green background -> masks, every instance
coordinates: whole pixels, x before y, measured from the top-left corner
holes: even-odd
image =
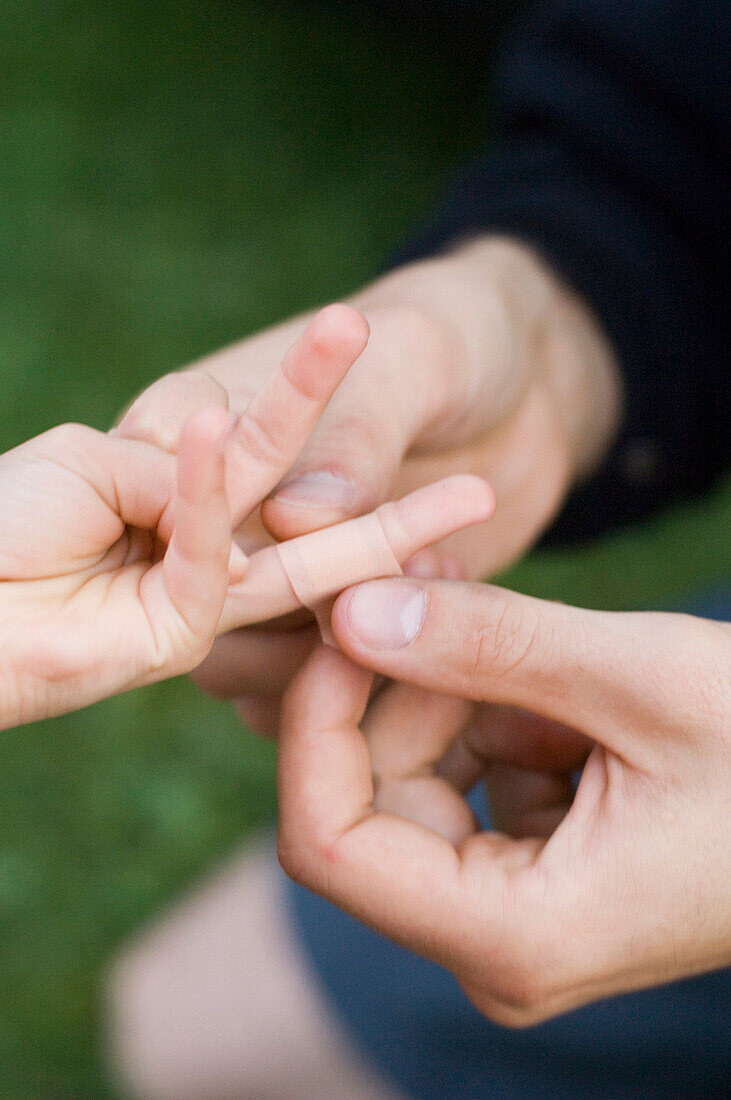
[[[216,0],[113,3],[3,0],[0,19],[0,444],[3,450],[59,421],[80,420],[105,428],[133,393],[167,370],[301,308],[342,296],[365,280],[432,202],[446,168],[477,146],[483,91],[474,63],[441,56],[438,40],[410,29],[387,31],[324,8]],[[103,1097],[97,1038],[99,978],[116,944],[274,811],[272,750],[243,731],[229,710],[180,680],[103,703],[81,714],[5,733],[0,738],[0,1097]],[[731,489],[728,485],[709,498],[576,554],[535,555],[512,572],[507,582],[525,590],[588,605],[621,608],[658,602],[727,571]]]

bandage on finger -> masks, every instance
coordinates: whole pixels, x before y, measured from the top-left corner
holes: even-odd
[[[314,612],[323,640],[329,644],[335,644],[329,621],[333,600],[339,592],[353,582],[350,578],[355,576],[360,580],[402,575],[401,564],[394,554],[385,531],[379,510],[362,517],[278,544],[277,550],[291,587],[301,604]]]
[[[303,606],[312,610],[318,620],[325,641],[333,641],[328,618],[332,601],[345,588],[363,581],[402,574],[402,563],[419,550],[465,527],[489,519],[494,509],[494,497],[488,485],[479,478],[465,475],[452,477],[422,488],[397,501],[383,504],[372,513],[265,548],[251,556],[245,580],[230,591],[229,605],[221,629],[231,629],[283,615]]]

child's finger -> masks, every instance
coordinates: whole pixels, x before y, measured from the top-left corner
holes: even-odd
[[[377,512],[394,556],[402,563],[424,547],[437,542],[465,527],[491,519],[495,508],[495,498],[491,488],[483,479],[472,475],[455,475],[416,490],[400,500],[381,505]]]
[[[227,453],[229,494],[235,526],[251,512],[288,471],[307,441],[334,391],[366,346],[370,330],[364,317],[350,306],[336,304],[324,308],[314,317],[261,390],[254,396],[234,427]]]
[[[400,564],[425,547],[466,526],[489,519],[494,509],[494,497],[488,485],[479,478],[459,475],[420,489],[397,502],[383,505],[374,513],[304,535],[277,546],[267,547],[252,556],[244,581],[231,592],[222,623],[222,629],[231,629],[288,613],[303,605],[313,607],[359,581],[397,574]]]
[[[230,429],[230,417],[223,409],[208,409],[195,414],[184,427],[181,437],[178,470],[178,487],[174,507],[174,529],[163,564],[164,584],[170,601],[194,635],[203,637],[213,636],[224,602],[228,583],[231,546],[231,519],[225,485],[224,441]]]

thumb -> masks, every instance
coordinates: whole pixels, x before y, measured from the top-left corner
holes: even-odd
[[[656,622],[678,617],[642,614],[614,614],[584,610],[533,598],[488,585],[405,579],[371,581],[351,588],[339,596],[332,613],[333,632],[343,651],[358,663],[386,676],[434,691],[525,708],[588,734],[622,756],[646,759],[646,750],[639,746],[637,733],[648,731],[648,676],[657,686],[659,669],[664,667],[666,628]],[[653,701],[655,723],[657,727],[657,695]]]
[[[424,330],[422,319],[376,310],[368,313],[371,340],[325,409],[316,428],[293,467],[263,506],[262,517],[271,534],[278,539],[287,539],[367,513],[390,498],[405,454],[427,426],[437,419],[446,404],[444,354],[430,329]]]

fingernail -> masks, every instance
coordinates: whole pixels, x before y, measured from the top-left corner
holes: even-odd
[[[299,475],[283,485],[274,495],[275,500],[284,504],[299,507],[347,507],[355,501],[357,492],[356,484],[327,470],[312,470]]]
[[[383,580],[365,583],[355,589],[349,603],[348,616],[351,627],[362,643],[369,648],[391,650],[405,647],[415,640],[422,628],[427,606],[426,593],[422,587],[402,580]]]

